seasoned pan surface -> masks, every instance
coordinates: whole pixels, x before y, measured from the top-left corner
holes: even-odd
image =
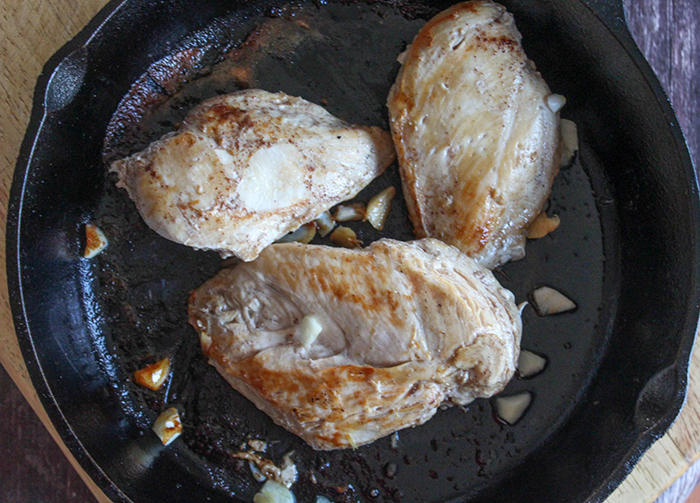
[[[300,477],[293,490],[300,501],[314,501],[318,494],[335,501],[578,501],[604,499],[649,444],[669,426],[683,402],[688,360],[697,321],[697,191],[693,171],[671,112],[638,53],[610,31],[586,4],[549,0],[534,3],[516,0],[504,3],[514,14],[527,52],[552,88],[569,99],[562,116],[578,123],[581,150],[573,165],[560,172],[552,194],[549,212],[561,215],[562,225],[552,236],[528,244],[526,258],[496,270],[497,278],[522,301],[535,286],[548,285],[567,293],[579,306],[573,313],[540,319],[530,308],[524,312],[523,347],[548,357],[546,372],[532,379],[511,381],[504,394],[531,391],[534,402],[521,421],[512,427],[497,421],[489,400],[440,411],[430,422],[353,451],[315,452],[231,389],[201,355],[196,334],[187,323],[187,294],[223,267],[217,254],[195,251],[160,238],[143,223],[132,203],[107,172],[108,162],[134,152],[175,127],[191,107],[207,97],[252,87],[302,96],[350,122],[388,127],[385,100],[398,68],[396,57],[430,16],[450,5],[446,2],[197,2],[129,2],[111,6],[110,15],[87,43],[76,42],[57,57],[26,146],[13,186],[8,248],[18,253],[7,261],[18,331],[32,375],[65,439],[86,467],[116,501],[250,501],[258,488],[247,463],[233,456],[250,437],[266,440],[273,461],[293,450]],[[173,360],[173,376],[165,389],[154,393],[132,384],[131,372],[167,355]],[[365,244],[385,236],[406,240],[413,238],[403,200],[398,197],[383,233],[362,224],[354,226]],[[181,411],[186,429],[181,439],[164,450],[149,428],[160,411],[175,404]],[[110,246],[93,261],[81,259],[83,223],[96,222],[110,238]],[[364,202],[389,184],[401,188],[395,165],[357,196]]]

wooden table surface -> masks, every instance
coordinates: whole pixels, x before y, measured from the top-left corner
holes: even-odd
[[[61,450],[75,463],[61,443],[53,444],[57,436],[40,404],[28,377],[15,337],[7,296],[5,267],[0,267],[0,362],[8,372],[0,371],[0,502],[87,502],[95,499],[63,456]],[[45,61],[84,26],[107,1],[103,0],[0,0],[0,143],[3,147],[0,156],[0,219],[2,229],[0,240],[0,264],[5,262],[4,236],[9,188],[20,144],[28,122],[34,84]],[[694,158],[700,157],[700,84],[700,0],[625,0],[630,30],[654,69],[672,101]],[[700,350],[693,354],[688,401],[680,417],[669,432],[653,445],[631,474],[607,501],[611,503],[653,502],[700,457]],[[94,485],[78,470],[99,501],[108,501]],[[665,493],[664,503],[680,501]],[[37,416],[48,428],[48,432],[39,423]],[[17,386],[11,384],[8,373]]]

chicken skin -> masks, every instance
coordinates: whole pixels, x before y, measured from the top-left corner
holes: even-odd
[[[454,5],[428,22],[400,58],[402,66],[388,98],[391,127],[399,161],[405,198],[417,237],[434,237],[459,248],[488,269],[525,255],[525,229],[543,210],[559,167],[560,149],[559,115],[548,107],[549,88],[522,49],[520,35],[511,16],[501,5],[488,1],[472,1]]]
[[[355,250],[293,243],[275,244],[265,249],[257,260],[222,271],[190,295],[188,320],[200,335],[203,352],[224,378],[281,426],[301,437],[315,449],[326,450],[361,446],[400,429],[421,424],[431,418],[442,403],[466,404],[479,397],[490,397],[503,389],[516,370],[522,326],[512,292],[501,287],[491,272],[451,246],[432,238],[408,243],[385,239]]]
[[[352,198],[394,160],[395,154],[390,134],[376,127],[354,126],[334,117],[321,107],[299,98],[257,90],[248,90],[207,100],[191,111],[178,131],[165,136],[141,152],[114,163],[111,168],[119,177],[118,186],[125,188],[147,224],[165,238],[199,249],[217,250],[224,257],[234,255],[246,261],[254,260],[262,249],[339,202]]]

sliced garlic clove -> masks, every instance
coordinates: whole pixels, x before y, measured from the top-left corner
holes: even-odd
[[[319,233],[321,237],[325,237],[335,228],[336,224],[331,215],[329,211],[325,211],[320,215],[319,215],[315,221]]]
[[[551,94],[547,96],[546,101],[548,108],[554,113],[558,113],[565,105],[567,100],[564,96],[557,94]]]
[[[577,307],[575,303],[563,294],[549,287],[543,286],[534,290],[531,294],[532,305],[539,316],[546,316],[571,311]]]
[[[521,317],[522,317],[524,310],[529,304],[529,302],[528,301],[524,301],[517,305],[517,308]]]
[[[529,378],[539,374],[543,371],[547,364],[547,359],[539,355],[526,350],[521,350],[519,357],[517,369],[518,375],[521,378]]]
[[[569,120],[563,119],[560,121],[560,125],[562,140],[562,155],[560,164],[562,168],[570,165],[574,158],[575,154],[579,149],[578,137],[576,124]]]
[[[267,480],[267,476],[260,470],[256,464],[251,461],[249,461],[249,467],[251,471],[251,473],[254,479],[258,482],[263,482]]]
[[[351,229],[347,227],[340,226],[331,233],[330,238],[331,242],[337,245],[347,248],[357,248],[362,245],[362,241],[358,239],[356,233]]]
[[[297,339],[307,349],[311,347],[321,333],[324,328],[317,317],[313,315],[308,315],[300,320]]]
[[[178,411],[174,406],[161,413],[160,415],[156,420],[152,428],[163,444],[167,446],[182,434],[182,426]]]
[[[554,215],[553,217],[548,217],[545,212],[541,212],[529,226],[526,231],[526,237],[529,239],[539,239],[547,235],[557,229],[560,224],[560,219],[558,215]]]
[[[203,354],[204,352],[205,356],[211,346],[212,342],[212,339],[206,331],[203,330],[199,332],[200,344]]]
[[[152,390],[157,391],[166,381],[171,371],[170,360],[168,357],[134,372],[134,379],[136,383]]]
[[[305,244],[307,244],[315,237],[316,231],[316,225],[314,222],[310,222],[301,226],[297,230],[286,235],[278,240],[277,243],[298,242]]]
[[[108,246],[108,239],[102,230],[94,224],[86,224],[85,229],[86,245],[83,254],[84,258],[90,259],[96,256]]]
[[[249,447],[258,452],[266,452],[267,448],[267,444],[265,441],[257,439],[250,439],[247,443]]]
[[[366,214],[366,218],[375,229],[382,231],[391,209],[393,199],[396,194],[396,190],[392,185],[375,196],[368,202]]]
[[[295,503],[295,499],[290,490],[283,485],[268,479],[259,492],[254,495],[253,502],[256,503]]]
[[[411,45],[409,44],[404,51],[399,54],[396,59],[396,61],[400,63],[402,66],[405,62]]]
[[[494,398],[494,404],[498,417],[509,425],[515,425],[521,418],[532,402],[532,394],[526,391],[515,395],[507,396],[498,396]]]
[[[286,453],[283,457],[283,462],[282,466],[280,470],[279,482],[287,488],[291,488],[293,484],[297,481],[298,477],[298,470],[292,458],[294,451]]]
[[[337,206],[334,214],[333,215],[333,219],[338,222],[357,221],[365,219],[366,213],[366,206],[362,203],[353,203],[349,205],[341,205]]]

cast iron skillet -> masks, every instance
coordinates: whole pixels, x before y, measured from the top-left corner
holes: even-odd
[[[619,0],[504,0],[515,17],[527,51],[553,90],[569,98],[563,116],[578,123],[581,150],[574,164],[559,174],[549,209],[562,217],[562,227],[549,237],[528,244],[527,257],[495,272],[521,302],[536,285],[549,284],[577,301],[577,311],[543,319],[525,310],[523,347],[548,357],[546,372],[529,380],[513,380],[505,393],[532,392],[533,404],[515,427],[498,423],[487,400],[440,412],[428,423],[354,451],[317,453],[280,428],[227,386],[200,354],[196,335],[186,322],[187,294],[222,267],[216,254],[195,251],[160,238],[143,224],[125,193],[116,189],[105,163],[141,147],[172,128],[192,105],[209,96],[251,86],[302,96],[351,121],[387,127],[385,98],[399,66],[395,59],[426,19],[450,3],[417,0],[328,2],[133,0],[110,3],[87,28],[53,57],[39,80],[32,119],[16,169],[11,195],[7,235],[9,289],[17,333],[33,382],[57,430],[88,474],[114,501],[250,501],[260,484],[253,480],[246,463],[232,456],[248,438],[266,439],[273,461],[292,449],[301,474],[293,490],[301,502],[323,494],[333,501],[378,501],[562,502],[603,501],[644,452],[671,424],[684,401],[689,359],[698,319],[698,194],[695,174],[674,114],[655,77],[630,39]],[[173,359],[173,375],[165,389],[155,393],[133,385],[131,372],[166,355]],[[164,449],[149,429],[160,410],[175,405],[182,413],[186,432],[174,444]],[[385,233],[371,232],[367,224],[355,226],[366,243],[385,235],[409,240],[411,235],[403,201],[398,199]],[[81,259],[83,224],[96,221],[112,241],[96,260]],[[395,166],[358,196],[365,200],[389,184],[399,185]]]

